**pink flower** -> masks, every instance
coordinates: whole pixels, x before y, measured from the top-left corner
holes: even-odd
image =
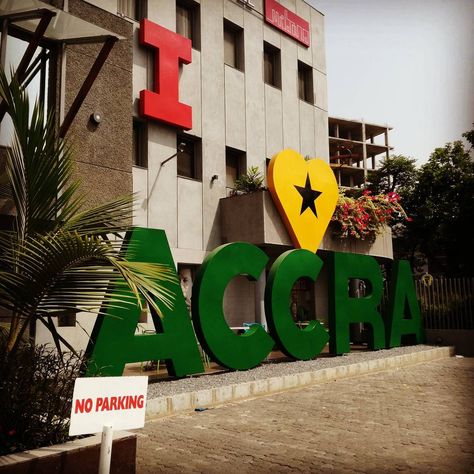
[[[398,201],[400,197],[396,192],[389,192],[387,195],[388,201],[393,203],[394,202],[398,202]]]

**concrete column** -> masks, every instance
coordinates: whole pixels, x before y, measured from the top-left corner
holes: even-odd
[[[226,175],[225,158],[225,95],[224,62],[223,17],[224,11],[223,2],[218,2],[214,0],[201,0],[201,67],[202,89],[202,165],[203,201],[202,205],[203,219],[202,223],[203,239],[203,249],[208,250],[213,249],[221,243],[220,226],[220,216],[218,211],[219,199],[226,196],[225,175]],[[223,178],[212,182],[211,178],[215,174]]]
[[[368,172],[367,169],[367,159],[366,140],[366,136],[365,123],[363,120],[361,124],[362,130],[362,140],[363,144],[362,148],[363,152],[363,159],[364,177],[364,181],[366,181]]]
[[[264,270],[256,282],[255,287],[255,321],[263,325],[264,325],[267,330],[267,327],[264,304],[264,297],[266,282],[266,274]]]
[[[388,160],[390,152],[389,144],[388,131],[389,131],[388,127],[387,127],[384,133],[385,143],[386,148],[387,146],[386,152],[386,156]]]

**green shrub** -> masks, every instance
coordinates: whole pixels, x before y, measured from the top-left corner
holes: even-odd
[[[235,181],[234,190],[233,194],[246,194],[255,192],[259,190],[263,189],[263,183],[264,179],[258,167],[254,166],[247,169],[247,173],[242,175]]]
[[[10,454],[16,452],[64,442],[68,439],[69,420],[75,379],[79,376],[83,363],[82,358],[72,355],[59,356],[57,352],[46,346],[36,346],[29,344],[21,344],[14,357],[9,356],[5,348],[5,336],[0,334],[0,455]]]

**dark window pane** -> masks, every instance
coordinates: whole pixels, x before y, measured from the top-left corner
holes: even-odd
[[[226,187],[232,189],[235,187],[235,181],[241,176],[245,169],[246,163],[246,156],[244,152],[230,148],[226,148]]]
[[[266,83],[273,85],[274,83],[274,69],[273,58],[272,54],[268,51],[264,51],[264,79]]]
[[[176,31],[178,34],[191,40],[193,49],[200,49],[200,15],[199,4],[194,2],[191,0],[177,0],[176,5]]]
[[[135,20],[139,21],[144,17],[143,12],[143,0],[118,0],[117,5],[117,12],[122,15]]]
[[[236,179],[237,179],[239,174],[238,157],[234,154],[226,156],[226,187],[233,188],[235,184]]]
[[[280,88],[281,84],[280,61],[280,51],[276,48],[264,42],[263,67],[264,71],[264,82],[275,87]]]
[[[224,19],[224,63],[239,70],[244,71],[244,58],[243,29],[236,25]]]
[[[193,13],[191,9],[183,7],[178,5],[176,9],[176,32],[182,36],[192,40],[193,36]]]
[[[298,62],[298,77],[299,99],[303,100],[312,104],[314,103],[313,80],[313,72],[311,67],[299,61]]]
[[[178,137],[177,169],[177,174],[180,176],[190,178],[196,178],[195,156],[195,145],[193,141],[185,139]]]
[[[137,120],[133,120],[133,141],[132,145],[133,161],[133,165],[147,168],[147,149],[146,145],[147,141],[146,132],[146,124]]]
[[[230,65],[228,66],[236,67],[236,35],[234,31],[232,31],[228,28],[224,28],[224,60],[225,64]]]

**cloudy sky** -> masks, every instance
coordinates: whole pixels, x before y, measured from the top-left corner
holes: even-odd
[[[394,128],[389,137],[395,153],[415,157],[420,163],[427,160],[434,148],[461,137],[462,133],[471,128],[474,118],[474,0],[306,0],[325,15],[329,110],[330,115],[347,118],[363,119],[368,122],[388,124]]]

